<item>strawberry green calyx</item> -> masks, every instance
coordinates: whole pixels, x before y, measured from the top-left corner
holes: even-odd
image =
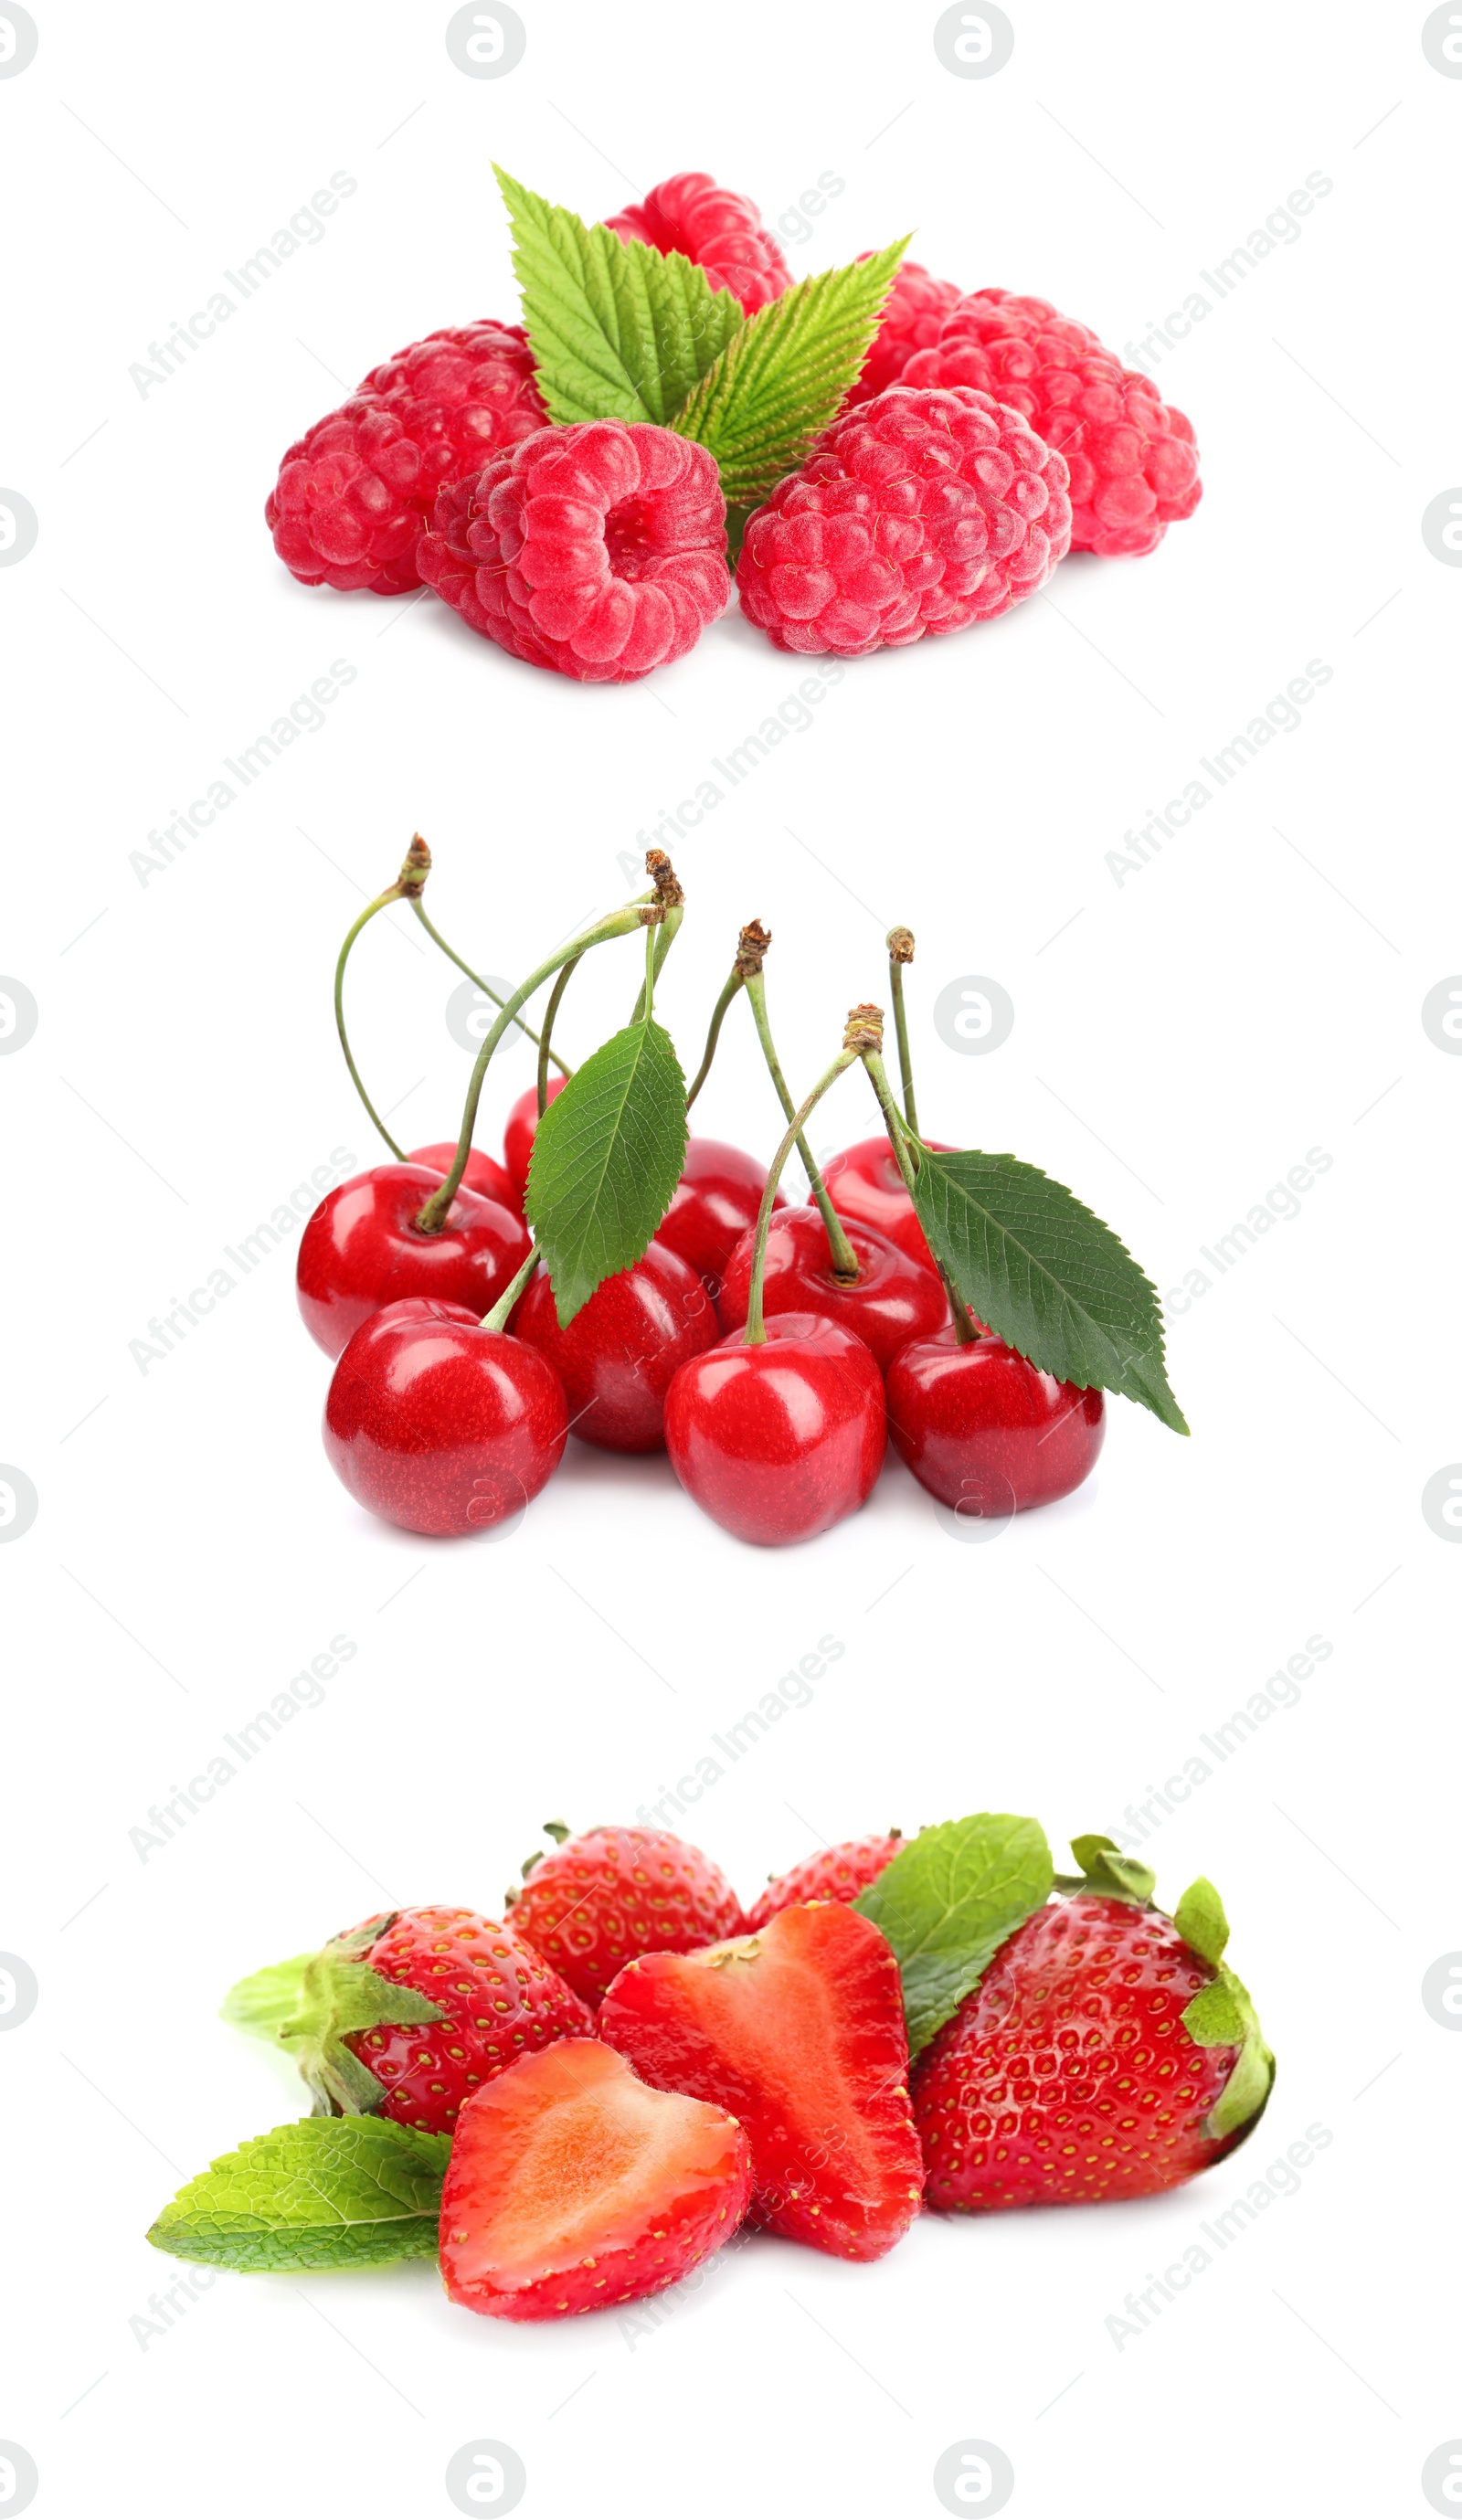
[[[553,1820],[543,1823],[543,1833],[552,1840],[554,1849],[571,1839],[572,1832],[562,1820]],[[544,1850],[539,1849],[530,1854],[520,1867],[521,1881],[526,1882],[544,1859]],[[517,1885],[511,1885],[505,1893],[505,1912],[510,1912],[522,1895]]]
[[[384,1935],[395,1919],[388,1914],[311,1955],[262,1971],[233,1988],[222,2008],[224,2019],[281,2045],[297,2064],[314,2099],[314,2115],[369,2115],[378,2111],[387,2094],[381,2083],[344,2044],[350,2035],[387,2025],[428,2025],[445,2018],[440,2008],[409,1987],[393,1983],[369,1966],[360,1956]]]
[[[1074,1856],[1081,1871],[1075,1875],[1056,1875],[1055,1888],[1067,1894],[1081,1894],[1124,1899],[1138,1905],[1150,1905],[1157,1877],[1151,1868],[1121,1855],[1111,1837],[1085,1833],[1071,1842]]]
[[[1238,2061],[1208,2121],[1207,2132],[1219,2140],[1256,2122],[1267,2102],[1276,2072],[1275,2057],[1264,2039],[1253,2001],[1242,1981],[1222,1958],[1230,1931],[1219,1895],[1211,1882],[1200,1876],[1179,1901],[1172,1920],[1189,1946],[1215,1968],[1214,1979],[1183,2009],[1183,2027],[1199,2047],[1232,2046],[1240,2049]]]

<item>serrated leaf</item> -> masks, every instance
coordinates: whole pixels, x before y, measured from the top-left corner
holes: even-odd
[[[914,1193],[916,1211],[929,1242],[966,1303],[1002,1340],[1060,1380],[1118,1392],[1145,1406],[1179,1434],[1189,1431],[1165,1376],[1163,1328],[1156,1290],[1116,1235],[1058,1182],[1014,1156],[974,1151],[937,1154],[921,1146]]]
[[[1024,1919],[1048,1900],[1054,1878],[1050,1849],[1038,1822],[1011,1815],[978,1814],[924,1830],[903,1848],[852,1904],[884,1933],[899,1961],[911,2054],[923,2048],[975,1986],[999,1946]]]
[[[1229,1926],[1219,1894],[1208,1878],[1200,1876],[1181,1897],[1173,1913],[1173,1922],[1186,1943],[1204,1958],[1215,1966],[1221,1961],[1229,1937]]]
[[[861,369],[909,239],[904,239],[858,263],[826,272],[797,284],[751,318],[733,337],[671,423],[678,431],[705,445],[716,459],[728,507],[754,505],[765,499],[778,480],[800,464],[817,435],[832,423]]]
[[[524,319],[537,370],[537,384],[553,421],[564,424],[610,417],[632,423],[668,424],[746,320],[733,292],[712,289],[703,269],[678,253],[663,255],[549,202],[496,166],[494,170],[512,220],[514,267],[522,287]]]
[[[441,2183],[451,2146],[448,2137],[413,2131],[375,2117],[316,2118],[301,2120],[246,2142],[183,2187],[147,2233],[150,2243],[180,2258],[246,2271],[287,2271],[378,2265],[435,2255]]]
[[[547,1107],[534,1138],[526,1188],[526,1213],[551,1282],[559,1322],[567,1326],[606,1278],[631,1266],[642,1256],[664,1215],[684,1165],[687,1141],[685,1081],[668,1035],[654,1019],[632,1023],[594,1052]]]

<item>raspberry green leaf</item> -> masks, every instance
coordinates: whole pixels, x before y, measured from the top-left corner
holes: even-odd
[[[1037,1169],[1009,1155],[974,1151],[937,1153],[919,1147],[914,1204],[927,1238],[965,1302],[999,1337],[1039,1368],[1078,1386],[1112,1390],[1140,1403],[1179,1434],[1190,1431],[1165,1377],[1162,1320],[1156,1290],[1117,1236],[1064,1187]]]
[[[308,2118],[246,2142],[182,2188],[146,2234],[152,2245],[183,2259],[245,2271],[300,2271],[380,2265],[435,2255],[441,2185],[451,2139],[371,2117]]]
[[[524,320],[537,368],[537,382],[552,420],[563,425],[605,417],[666,426],[746,320],[735,294],[712,289],[703,269],[676,252],[666,256],[601,226],[589,227],[571,211],[549,203],[497,166],[494,170],[512,220],[514,266],[522,288]]]
[[[926,1829],[909,1842],[852,1905],[885,1934],[899,1963],[911,2054],[923,2048],[976,1985],[1001,1942],[1050,1897],[1054,1876],[1050,1849],[1040,1824],[1030,1818],[982,1813]]]
[[[632,1023],[600,1047],[548,1105],[535,1133],[526,1189],[525,1210],[552,1285],[559,1322],[566,1327],[606,1278],[630,1267],[643,1256],[668,1207],[684,1165],[687,1142],[685,1081],[668,1035],[653,1018]]]
[[[716,459],[728,507],[754,505],[766,497],[779,479],[799,466],[818,434],[831,424],[861,369],[907,245],[907,237],[865,260],[805,279],[758,311],[734,334],[670,425],[707,447]]]

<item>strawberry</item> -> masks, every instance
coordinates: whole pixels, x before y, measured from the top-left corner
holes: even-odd
[[[1111,1840],[1093,1836],[1073,1842],[1082,1875],[1057,1884],[1069,1895],[1032,1912],[1000,1945],[977,1984],[930,2044],[915,2069],[912,2099],[927,2165],[927,2202],[944,2211],[982,2212],[1030,2204],[1105,2201],[1156,2193],[1180,2184],[1245,2140],[1267,2099],[1274,2067],[1246,1990],[1221,1960],[1229,1930],[1217,1893],[1202,1879],[1185,1894],[1171,1919],[1151,1905],[1152,1872],[1118,1854]]]
[[[650,2084],[720,2103],[743,2122],[752,2143],[755,2218],[772,2230],[841,2257],[867,2261],[882,2256],[902,2236],[919,2208],[923,2171],[907,2090],[907,2048],[896,1962],[881,1932],[844,1904],[822,1903],[786,1909],[759,1931],[682,1956],[661,1953],[632,1961],[612,1987],[600,2011],[599,2032]]]
[[[618,2054],[595,2040],[568,2039],[520,2061],[469,2098],[457,2127],[443,2187],[439,2232],[440,2262],[448,2297],[473,2311],[517,2320],[540,2320],[637,2299],[671,2285],[732,2235],[745,2214],[751,2190],[751,2145],[735,2119],[713,2103],[647,2088]]]
[[[461,1907],[428,1907],[377,1915],[312,1954],[241,1983],[226,2001],[225,2017],[278,2040],[294,2055],[315,2098],[316,2113],[376,2114],[416,2130],[450,2133],[466,2100],[530,2050],[593,2032],[593,2015],[532,1946],[511,1929]]]
[[[757,1932],[772,1916],[788,1907],[818,1901],[853,1902],[893,1858],[903,1843],[901,1831],[893,1830],[887,1834],[841,1842],[818,1852],[780,1876],[769,1877],[768,1885],[746,1915],[748,1930]]]
[[[544,1824],[557,1843],[549,1855],[529,1858],[523,1869],[526,1887],[507,1894],[514,1929],[531,1944],[585,2002],[596,2006],[627,1960],[650,1952],[683,1954],[742,1932],[746,1923],[737,1896],[723,1874],[704,1854],[672,1835],[639,1826],[600,1827],[571,1838],[561,1821]]]

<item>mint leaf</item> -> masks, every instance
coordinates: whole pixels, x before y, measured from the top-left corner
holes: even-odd
[[[666,256],[552,204],[497,167],[493,168],[512,219],[514,267],[522,287],[524,319],[537,369],[537,382],[552,420],[565,424],[612,416],[627,423],[668,424],[745,320],[735,294],[711,288],[703,269],[676,252]]]
[[[917,2053],[952,2014],[982,1974],[997,1948],[1022,1921],[1048,1900],[1054,1879],[1050,1851],[1041,1825],[1032,1819],[983,1813],[925,1829],[902,1850],[852,1905],[882,1930],[899,1961],[911,2053]]]
[[[1116,1235],[1061,1185],[1014,1156],[974,1151],[937,1153],[920,1146],[914,1194],[919,1223],[962,1298],[998,1336],[1039,1368],[1079,1386],[1110,1389],[1142,1404],[1179,1434],[1189,1431],[1165,1374],[1163,1327],[1155,1289]]]
[[[799,466],[817,435],[831,424],[860,371],[908,241],[907,237],[864,261],[826,272],[796,285],[738,329],[672,422],[675,429],[705,445],[716,459],[728,507],[754,505],[765,499],[778,480]]]
[[[305,1973],[315,1955],[303,1954],[286,1962],[269,1966],[239,1982],[229,1993],[220,2008],[220,2018],[248,2032],[271,2040],[277,2039],[282,2025],[298,2009],[303,1994]]]
[[[543,1115],[534,1138],[526,1190],[526,1213],[551,1281],[559,1322],[566,1327],[606,1278],[631,1266],[642,1256],[665,1213],[684,1165],[687,1138],[685,1081],[668,1035],[653,1020],[634,1022],[600,1047],[576,1071]]]
[[[316,2118],[291,2124],[242,2144],[182,2188],[146,2234],[152,2245],[181,2258],[245,2271],[324,2269],[377,2265],[435,2255],[441,2185],[451,2139],[372,2117]]]

